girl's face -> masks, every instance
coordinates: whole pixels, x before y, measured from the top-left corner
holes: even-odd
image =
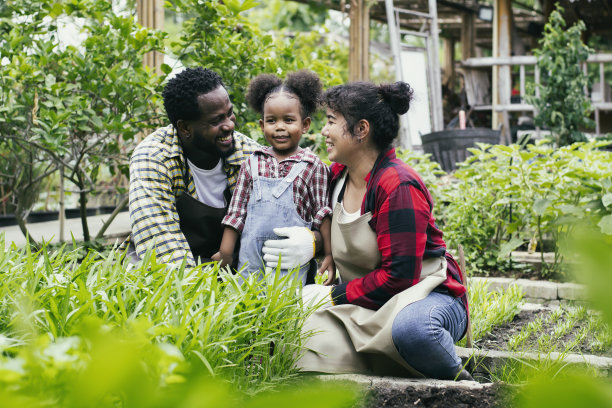
[[[344,117],[341,113],[332,110],[328,108],[326,111],[327,118],[327,122],[321,132],[325,139],[327,147],[327,151],[329,160],[346,165],[355,151],[360,146],[348,130],[346,121]]]
[[[302,119],[300,109],[300,103],[296,96],[282,92],[270,95],[264,103],[263,119],[260,120],[260,125],[266,140],[272,147],[277,158],[282,159],[290,156],[297,151],[302,135],[308,131],[311,121],[309,117]]]

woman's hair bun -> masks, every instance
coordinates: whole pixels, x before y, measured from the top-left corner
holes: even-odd
[[[400,115],[405,113],[409,110],[410,104],[413,98],[413,89],[406,83],[402,81],[391,84],[381,84],[379,87],[379,93],[384,101],[390,108],[395,113]]]

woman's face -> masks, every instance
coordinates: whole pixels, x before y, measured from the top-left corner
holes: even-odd
[[[347,164],[347,159],[349,159],[356,148],[359,145],[354,137],[348,132],[347,123],[344,117],[341,113],[332,110],[328,108],[326,112],[327,116],[327,122],[321,132],[325,139],[327,147],[328,158],[332,161],[343,164]]]

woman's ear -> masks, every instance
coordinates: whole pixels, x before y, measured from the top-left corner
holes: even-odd
[[[311,119],[310,117],[306,117],[302,122],[302,134],[307,133],[310,127],[311,123]]]
[[[356,135],[359,139],[363,139],[367,137],[370,132],[370,126],[369,122],[365,119],[361,119],[357,124],[355,127],[356,131]]]

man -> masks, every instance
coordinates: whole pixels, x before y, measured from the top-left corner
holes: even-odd
[[[188,265],[207,261],[218,250],[223,231],[221,221],[225,214],[237,179],[240,166],[259,145],[247,137],[235,131],[235,117],[232,103],[219,75],[210,69],[188,68],[169,80],[163,92],[164,105],[171,124],[156,130],[137,146],[130,161],[129,207],[132,234],[130,245],[137,257],[142,257],[150,246],[155,247],[157,257],[165,262],[182,262],[185,258]],[[290,227],[275,232],[289,239],[268,241],[265,248],[267,265],[274,267],[281,260],[281,267],[286,268],[304,264],[312,258],[315,244],[309,229]]]

